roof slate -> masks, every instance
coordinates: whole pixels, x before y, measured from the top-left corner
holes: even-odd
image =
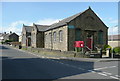
[[[36,27],[38,31],[44,31],[49,27],[51,26],[47,25],[40,25],[34,24]]]
[[[54,29],[55,28],[65,25],[74,19],[82,14],[88,10],[88,9],[84,11],[74,15],[69,17],[62,20],[57,23],[53,24],[48,28],[46,30]],[[90,9],[90,8],[89,7],[89,9]]]
[[[32,26],[26,26],[24,25],[26,32],[31,32],[32,30]]]

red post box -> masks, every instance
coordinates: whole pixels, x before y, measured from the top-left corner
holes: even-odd
[[[75,41],[74,43],[74,47],[82,47],[80,48],[84,47],[84,41]]]

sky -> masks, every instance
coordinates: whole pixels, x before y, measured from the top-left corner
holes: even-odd
[[[20,35],[21,33],[23,24],[28,25],[32,25],[34,23],[44,25],[49,25],[59,21],[63,19],[83,11],[87,9],[88,9],[89,5],[92,9],[109,28],[108,34],[110,35],[113,34],[117,34],[118,32],[118,2],[1,2],[0,5],[0,10],[2,10],[2,22],[0,22],[0,32],[8,32],[10,31],[15,32]]]

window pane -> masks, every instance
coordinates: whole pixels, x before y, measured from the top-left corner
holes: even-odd
[[[51,38],[52,34],[50,32],[49,34],[49,41],[51,41]]]
[[[63,41],[63,31],[61,29],[59,32],[59,41]]]
[[[76,29],[75,32],[75,41],[80,41],[81,40],[81,36],[80,38],[81,34],[81,30],[80,29]]]
[[[54,41],[56,41],[56,32],[54,32],[53,35]]]
[[[47,42],[47,34],[45,34],[45,42]]]
[[[98,33],[98,42],[99,44],[103,44],[103,33],[104,32],[100,31]]]

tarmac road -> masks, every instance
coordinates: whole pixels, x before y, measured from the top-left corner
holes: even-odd
[[[118,81],[120,77],[118,71],[118,61],[104,62],[94,62],[76,61],[65,60],[55,59],[41,58],[39,57],[26,52],[24,52],[17,50],[4,46],[0,46],[0,51],[2,51],[1,59],[0,60],[2,60],[2,77],[3,81],[4,79],[51,79],[53,81],[53,80],[62,79],[105,79],[113,81]],[[36,80],[32,80],[34,81]]]

